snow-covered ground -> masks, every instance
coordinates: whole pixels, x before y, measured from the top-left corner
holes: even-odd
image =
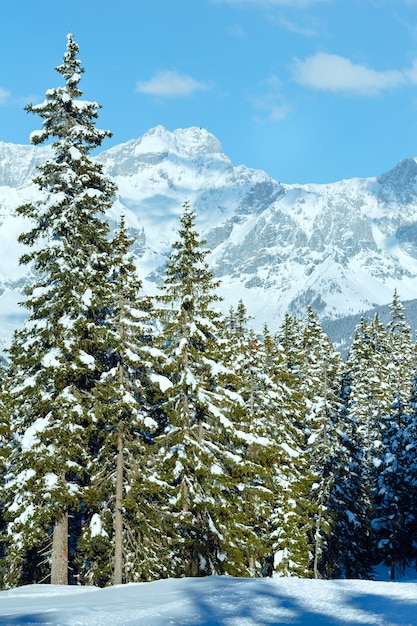
[[[173,579],[99,589],[92,587],[64,587],[45,585],[33,585],[0,592],[0,626],[24,625],[101,626],[257,626],[269,625],[316,626],[373,626],[417,626],[417,582],[353,581],[321,581],[291,578],[257,579],[236,579],[225,577],[210,577],[199,579]]]

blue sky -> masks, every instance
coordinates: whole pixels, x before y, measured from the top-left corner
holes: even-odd
[[[71,31],[80,47],[80,58],[86,71],[81,84],[85,98],[99,102],[103,106],[98,125],[114,132],[103,148],[136,138],[160,123],[170,130],[198,125],[214,133],[235,165],[241,164],[264,170],[283,183],[331,182],[345,178],[376,176],[395,166],[400,159],[417,155],[417,0],[63,0],[16,0],[3,4],[0,25],[0,141],[28,144],[30,131],[39,128],[39,120],[23,111],[25,105],[43,100],[46,89],[60,85],[60,75],[54,71],[65,51],[67,31]]]

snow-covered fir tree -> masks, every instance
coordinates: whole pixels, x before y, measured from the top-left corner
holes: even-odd
[[[230,490],[230,497],[233,501],[234,514],[230,516],[230,506],[226,509],[229,519],[225,521],[223,533],[228,536],[227,572],[236,575],[260,576],[270,572],[272,551],[271,543],[270,520],[274,497],[274,469],[279,457],[275,425],[278,421],[277,408],[282,400],[276,387],[267,370],[268,352],[269,346],[248,327],[249,320],[243,302],[239,301],[236,311],[232,308],[226,323],[227,346],[223,353],[223,362],[228,372],[223,378],[223,384],[242,398],[242,402],[236,402],[231,405],[228,416],[233,423],[235,431],[228,444],[235,457],[228,467],[234,482]]]
[[[383,416],[389,413],[393,399],[389,384],[389,348],[386,330],[377,313],[370,324],[363,317],[356,329],[348,360],[348,365],[351,381],[348,402],[348,415],[356,421],[363,452],[363,460],[365,473],[372,485],[375,475],[375,465],[374,461],[378,459],[381,451],[381,445],[382,431],[385,426]]]
[[[410,330],[406,322],[402,306],[395,292],[391,308],[391,320],[386,329],[381,322],[377,313],[369,324],[363,317],[357,328],[347,362],[350,379],[350,387],[347,402],[347,416],[355,425],[355,440],[362,452],[358,471],[361,476],[362,510],[367,512],[368,525],[372,521],[373,531],[368,540],[367,553],[374,565],[383,557],[388,558],[381,548],[386,545],[380,535],[384,525],[381,520],[388,515],[387,511],[396,508],[395,495],[387,486],[387,481],[393,482],[393,466],[397,467],[398,460],[394,454],[394,449],[401,453],[404,432],[403,421],[409,413],[405,407],[411,393],[414,357]],[[401,473],[401,462],[397,470]],[[361,531],[366,527],[361,523]]]
[[[385,563],[390,569],[390,575],[392,580],[409,565],[415,565],[416,551],[415,547],[417,524],[416,508],[417,498],[415,470],[415,454],[417,446],[415,415],[409,411],[409,406],[403,404],[399,393],[397,398],[393,403],[391,412],[385,417],[386,427],[383,432],[382,445],[382,452],[378,460],[374,500],[374,510],[372,523],[376,536],[376,548],[377,560]]]
[[[359,433],[356,419],[350,416],[347,408],[351,381],[349,370],[346,366],[341,376],[340,389],[341,408],[338,423],[339,444],[332,458],[334,478],[329,495],[328,505],[333,514],[333,530],[328,538],[325,553],[327,576],[334,578],[353,578],[370,579],[373,569],[373,551],[371,525],[371,501],[370,486],[363,459],[363,441]]]
[[[152,302],[141,290],[142,286],[130,251],[133,241],[129,236],[123,216],[112,242],[112,265],[108,283],[107,312],[106,323],[108,329],[107,366],[94,390],[96,419],[89,469],[90,481],[85,500],[89,513],[80,551],[84,566],[82,575],[88,582],[103,585],[111,581],[115,584],[136,580],[144,580],[155,577],[158,570],[159,551],[157,537],[163,528],[161,513],[157,506],[155,485],[153,481],[154,436],[164,428],[159,413],[161,390],[169,382],[158,373],[158,362],[163,357],[154,346],[155,329]]]
[[[396,290],[389,308],[390,312],[390,319],[387,324],[387,340],[389,352],[389,374],[388,383],[391,394],[391,401],[396,403],[400,399],[403,403],[407,402],[411,394],[413,385],[414,373],[417,363],[415,347],[412,337],[412,332],[406,318],[405,309]]]
[[[385,412],[382,421],[380,450],[377,458],[374,459],[375,470],[374,481],[374,506],[372,523],[376,536],[376,557],[390,567],[392,579],[415,559],[416,519],[415,509],[416,503],[416,482],[414,474],[414,460],[416,448],[416,426],[414,410],[414,394],[413,383],[416,359],[411,330],[406,320],[404,308],[396,290],[390,308],[391,318],[387,325],[387,335],[388,355],[387,362],[388,376],[386,382],[392,403],[390,410]]]
[[[300,321],[286,313],[283,323],[276,336],[280,365],[276,374],[288,389],[287,408],[287,415],[280,427],[284,430],[285,436],[282,442],[282,457],[281,462],[275,473],[275,497],[274,510],[271,516],[275,574],[279,576],[310,576],[311,549],[309,539],[309,515],[310,505],[308,497],[311,480],[308,457],[305,452],[306,435],[305,430],[305,403],[301,390],[303,354],[303,326]],[[306,513],[300,516],[300,512]]]
[[[47,91],[45,101],[37,105],[29,105],[26,110],[42,117],[42,129],[31,134],[31,142],[36,145],[52,141],[52,156],[40,168],[35,180],[40,192],[40,199],[19,207],[17,213],[30,221],[31,227],[19,240],[32,249],[21,258],[23,263],[33,263],[34,280],[27,290],[25,303],[28,318],[24,328],[16,333],[10,350],[9,395],[13,410],[12,421],[14,444],[8,470],[7,511],[8,519],[7,584],[42,581],[63,584],[68,582],[68,560],[72,561],[73,531],[69,525],[78,515],[82,493],[88,479],[86,472],[91,431],[96,420],[92,392],[106,366],[107,338],[105,301],[111,254],[107,223],[103,213],[112,206],[116,186],[103,175],[101,165],[93,161],[90,154],[111,133],[94,128],[100,106],[96,103],[83,100],[79,84],[83,71],[73,36],[69,33],[63,63],[56,68],[65,85]]]
[[[277,510],[281,517],[276,514],[275,518],[277,542],[276,570],[280,575],[326,576],[328,567],[326,552],[333,526],[333,513],[329,507],[330,494],[334,484],[336,465],[336,451],[341,443],[337,426],[340,407],[339,391],[340,385],[341,358],[322,329],[313,311],[309,306],[304,327],[296,342],[294,332],[289,333],[288,318],[284,322],[281,343],[288,354],[286,361],[292,368],[298,382],[298,395],[293,396],[297,410],[293,424],[290,449],[293,457],[282,474],[286,497]]]
[[[164,409],[169,419],[169,424],[161,444],[162,475],[169,486],[170,502],[172,553],[170,563],[170,574],[199,576],[227,571],[227,555],[226,536],[221,532],[223,520],[229,521],[233,504],[230,488],[234,480],[227,466],[231,461],[240,462],[240,457],[234,454],[229,442],[235,437],[233,424],[227,416],[228,404],[239,401],[239,396],[220,385],[222,341],[224,321],[216,306],[219,299],[216,291],[218,284],[214,279],[206,261],[207,251],[195,228],[196,216],[186,201],[183,206],[178,236],[167,264],[165,279],[159,299],[162,326],[162,345],[167,358],[167,375],[172,383]]]
[[[301,564],[292,558],[304,542],[304,538],[300,538],[299,529],[294,522],[294,512],[297,505],[293,490],[295,483],[302,483],[302,476],[306,474],[305,458],[302,453],[304,439],[302,427],[302,398],[298,379],[301,352],[298,352],[299,327],[296,320],[290,325],[290,316],[286,316],[282,329],[275,335],[271,335],[267,327],[264,327],[262,339],[262,378],[265,395],[263,411],[263,431],[269,441],[273,442],[272,447],[265,456],[265,466],[272,480],[272,504],[269,522],[269,543],[271,554],[269,574],[292,575]]]
[[[315,578],[326,577],[331,566],[326,555],[326,549],[333,531],[334,513],[329,507],[329,501],[338,469],[338,454],[341,443],[339,425],[339,419],[341,406],[340,389],[340,382],[342,359],[323,330],[312,308],[308,307],[303,339],[303,350],[304,358],[302,370],[303,374],[302,393],[308,409],[305,418],[307,441],[306,449],[310,459],[310,469],[313,473],[314,479],[310,489],[310,497],[316,507],[313,513],[314,524],[310,532],[313,558],[312,569]]]

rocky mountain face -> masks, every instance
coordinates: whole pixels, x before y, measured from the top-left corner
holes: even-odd
[[[136,239],[134,250],[140,275],[148,292],[153,293],[161,279],[164,264],[176,235],[183,202],[188,199],[198,215],[197,226],[211,252],[209,258],[214,273],[222,280],[221,293],[226,311],[240,299],[244,301],[257,330],[267,323],[273,331],[280,325],[285,311],[304,318],[307,305],[312,305],[323,322],[345,318],[390,302],[395,287],[404,301],[415,299],[417,291],[417,161],[413,158],[403,160],[392,170],[376,178],[347,180],[325,185],[288,185],[277,182],[264,172],[234,165],[223,152],[220,142],[206,130],[198,128],[181,129],[171,132],[157,126],[141,137],[103,152],[97,157],[118,186],[118,197],[108,218],[115,225],[122,212]],[[37,197],[39,193],[31,181],[36,172],[36,166],[47,158],[50,149],[0,143],[0,339],[7,344],[13,329],[22,323],[25,313],[16,303],[22,299],[22,290],[31,270],[17,262],[23,251],[16,237],[29,226],[14,214],[17,205]]]

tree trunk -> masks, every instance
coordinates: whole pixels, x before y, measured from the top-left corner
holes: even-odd
[[[313,570],[315,579],[320,579],[320,574],[318,566],[319,564],[319,559],[321,547],[321,522],[322,518],[321,507],[321,502],[320,504],[320,508],[316,524],[315,540],[314,545],[314,559]]]
[[[120,426],[119,428],[117,443],[116,472],[116,485],[115,504],[114,527],[115,536],[114,540],[115,550],[115,558],[114,565],[113,582],[115,585],[122,584],[123,580],[123,493],[124,464],[123,459],[123,437]]]
[[[123,510],[124,482],[124,426],[121,409],[119,416],[119,421],[117,429],[116,479],[115,492],[114,535],[114,558],[113,585],[119,585],[123,583],[123,567],[124,563],[123,550],[123,529],[124,525]],[[124,363],[125,326],[123,321],[126,315],[123,285],[123,280],[119,285],[119,324],[120,344],[122,347],[120,351],[120,361],[118,367],[118,378],[121,394],[126,387]],[[119,401],[122,404],[122,395]]]
[[[53,534],[53,538],[51,558],[51,584],[60,585],[68,585],[68,511],[65,511],[61,518],[55,522]]]
[[[390,579],[393,580],[395,580],[395,577],[396,563],[395,559],[391,559],[390,575]]]

